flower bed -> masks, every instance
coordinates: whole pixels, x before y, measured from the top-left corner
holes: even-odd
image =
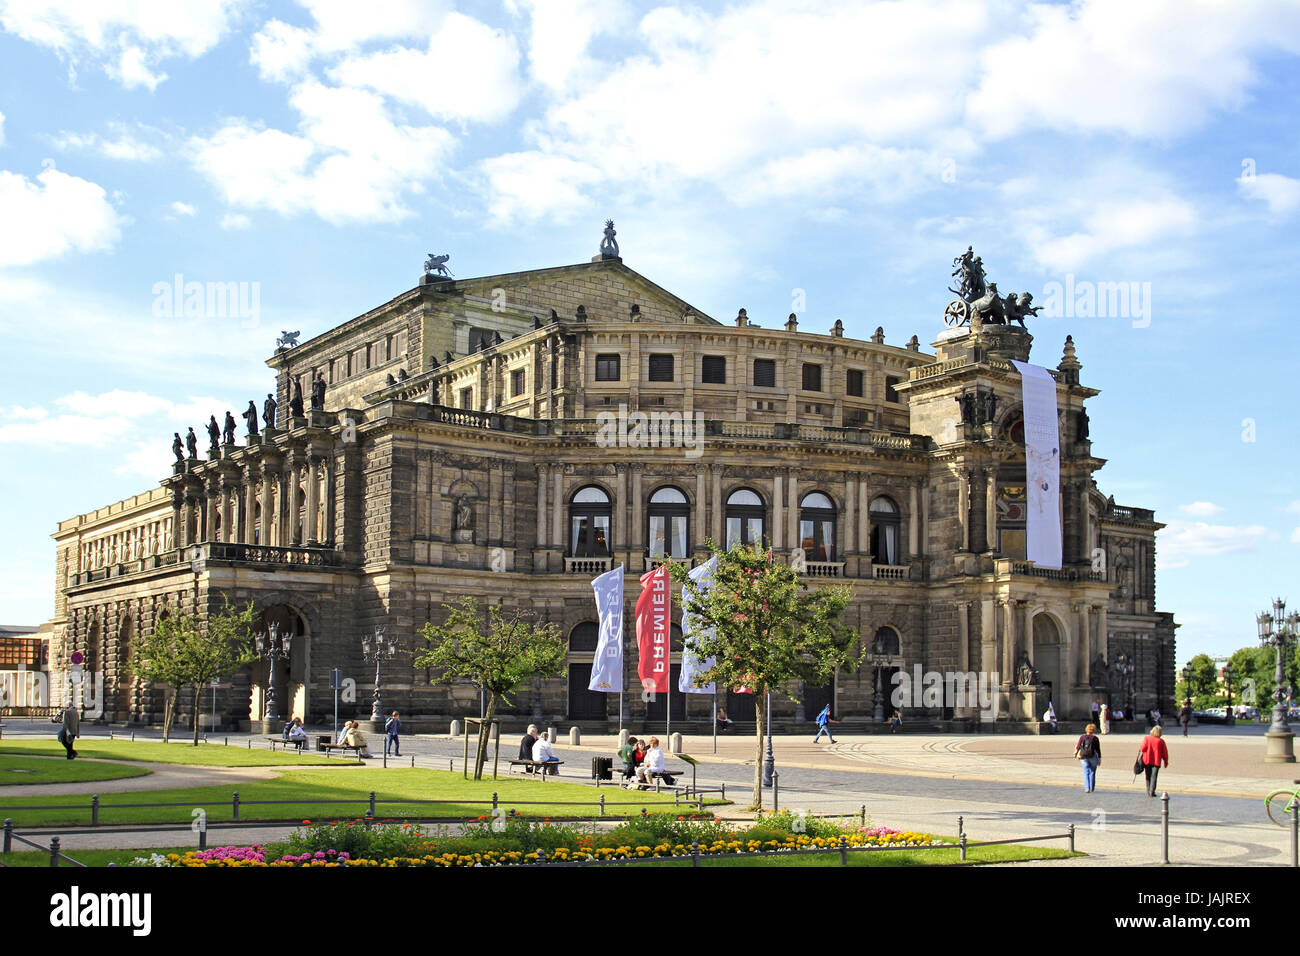
[[[366,826],[360,822],[313,827],[308,823],[281,845],[220,848],[136,859],[133,864],[143,866],[209,867],[218,866],[301,867],[434,867],[526,865],[541,862],[594,862],[701,855],[761,854],[844,847],[907,848],[947,844],[928,835],[880,826],[844,827],[824,820],[788,814],[775,814],[738,832],[704,815],[650,814],[607,830],[515,818],[475,818],[453,833],[442,827],[431,832],[413,824]]]

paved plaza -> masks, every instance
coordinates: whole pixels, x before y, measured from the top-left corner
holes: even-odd
[[[1147,798],[1141,779],[1132,777],[1131,767],[1140,737],[1134,734],[1104,736],[1097,791],[1084,794],[1078,762],[1072,759],[1074,736],[898,735],[838,736],[835,743],[812,743],[811,735],[774,737],[780,807],[818,813],[854,813],[865,807],[872,823],[955,836],[960,818],[970,841],[997,840],[1061,834],[1074,823],[1077,848],[1090,855],[1060,866],[1141,866],[1161,863],[1160,830],[1161,800]],[[1289,861],[1288,833],[1270,823],[1264,812],[1263,795],[1300,777],[1297,765],[1263,764],[1262,727],[1196,729],[1186,740],[1174,733],[1168,737],[1172,766],[1160,776],[1160,789],[1171,794],[1170,857],[1175,865],[1286,865]],[[151,776],[98,782],[37,786],[7,786],[0,793],[9,797],[81,793],[129,793],[180,786],[238,786],[275,776],[272,768],[186,768],[171,764],[149,764]],[[687,738],[682,749],[698,760],[698,785],[725,788],[735,805],[720,812],[727,817],[745,816],[752,786],[754,741],[749,735],[723,735],[714,743],[711,738]],[[460,768],[464,741],[444,735],[407,736],[402,740],[403,758],[388,761],[394,767]],[[117,834],[108,828],[93,834],[68,834],[61,839],[66,849],[185,844],[194,838],[188,832]],[[555,749],[565,764],[562,780],[589,783],[591,758],[613,753],[615,737],[587,737],[579,748],[567,745],[562,734]],[[210,831],[209,844],[262,842],[283,835],[290,827]],[[505,734],[501,746],[502,767],[515,750],[515,734]],[[38,729],[5,725],[5,737]],[[227,738],[232,746],[247,746],[248,735],[233,735]],[[253,747],[265,745],[259,735],[251,736]],[[384,762],[378,757],[365,764],[373,769]],[[1063,839],[1045,845],[1064,847]]]

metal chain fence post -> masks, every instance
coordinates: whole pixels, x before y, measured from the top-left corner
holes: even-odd
[[[1075,851],[1075,825],[1072,823],[1068,825],[1068,844],[1069,852],[1074,853]]]
[[[1169,853],[1169,794],[1165,792],[1161,795],[1162,807],[1162,864],[1170,864]]]

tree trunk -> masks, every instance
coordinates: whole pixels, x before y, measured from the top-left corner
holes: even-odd
[[[174,718],[177,699],[179,688],[170,684],[165,692],[163,723],[163,734],[162,739],[164,743],[169,742],[170,727]]]
[[[200,711],[200,697],[203,685],[196,682],[194,686],[193,732],[193,746],[197,747],[199,743]]]
[[[481,780],[483,767],[485,761],[487,748],[490,741],[491,724],[497,707],[497,694],[489,692],[484,720],[480,725],[474,780]]]
[[[755,696],[756,736],[756,755],[754,775],[754,786],[752,800],[752,809],[761,809],[763,805],[763,787],[762,782],[764,755],[765,712],[764,698],[756,687],[753,692]]]

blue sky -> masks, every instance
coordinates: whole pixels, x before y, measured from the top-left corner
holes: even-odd
[[[57,521],[148,488],[168,471],[170,435],[264,394],[273,383],[264,362],[282,328],[315,335],[413,286],[427,252],[448,252],[458,277],[584,261],[596,252],[604,218],[615,218],[625,263],[724,321],[742,306],[760,325],[780,325],[803,289],[802,327],[821,331],[842,318],[850,335],[933,341],[941,326],[951,259],[972,243],[1003,292],[1029,290],[1041,304],[1051,283],[1131,282],[1151,291],[1148,315],[1040,316],[1032,360],[1055,366],[1066,334],[1074,334],[1085,382],[1103,390],[1089,405],[1100,486],[1120,503],[1154,508],[1169,527],[1159,538],[1158,606],[1180,620],[1180,661],[1199,651],[1222,654],[1254,641],[1253,614],[1279,593],[1300,604],[1300,486],[1297,480],[1297,225],[1300,220],[1300,6],[1280,0],[1033,3],[994,0],[663,5],[586,0],[323,2],[0,0],[0,329],[7,358],[0,402],[0,497],[6,546],[0,554],[0,622],[36,625],[53,611],[53,530]],[[181,281],[240,283],[258,307],[236,315],[167,316],[154,290]]]

